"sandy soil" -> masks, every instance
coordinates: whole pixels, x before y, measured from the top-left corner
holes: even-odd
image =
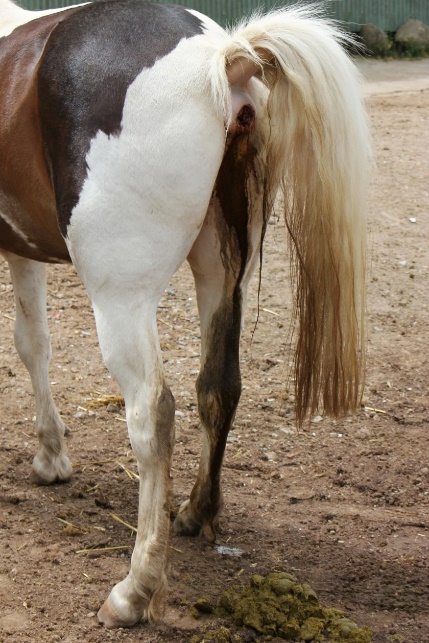
[[[114,406],[90,409],[94,398],[119,392],[101,362],[89,302],[71,266],[50,267],[48,304],[54,356],[51,372],[54,396],[71,433],[68,441],[75,472],[71,483],[45,488],[32,487],[28,478],[36,442],[33,430],[34,409],[29,379],[12,346],[14,306],[6,265],[0,267],[0,641],[22,642],[187,641],[194,634],[221,625],[221,619],[193,620],[190,607],[204,595],[214,604],[225,589],[248,580],[252,574],[284,569],[313,586],[324,604],[341,608],[358,624],[372,627],[375,642],[426,643],[429,639],[429,435],[428,359],[429,173],[429,61],[361,64],[366,76],[378,167],[374,175],[371,212],[371,263],[368,284],[368,368],[365,407],[354,417],[337,422],[318,416],[305,430],[297,431],[285,378],[291,354],[287,342],[290,309],[284,229],[280,222],[271,222],[265,249],[259,321],[252,341],[257,309],[256,285],[252,291],[242,346],[243,397],[227,447],[224,471],[225,506],[217,545],[210,545],[199,539],[172,537],[170,585],[166,621],[155,628],[143,624],[130,630],[106,631],[97,624],[95,613],[114,583],[126,575],[134,533],[112,518],[112,513],[135,526],[138,484],[124,469],[135,471],[122,409]],[[175,490],[174,509],[188,496],[195,475],[201,436],[198,422],[194,384],[199,364],[199,336],[197,315],[190,272],[185,266],[174,278],[158,313],[166,371],[177,402],[177,440],[173,468]],[[92,547],[117,547],[106,552],[78,553]],[[241,633],[241,641],[254,641],[253,633]]]

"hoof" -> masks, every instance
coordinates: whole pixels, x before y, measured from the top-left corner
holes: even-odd
[[[178,535],[197,536],[201,533],[201,525],[192,515],[190,507],[190,500],[188,499],[181,505],[178,513],[174,521],[172,529],[173,533]]]
[[[33,461],[31,476],[31,482],[38,485],[49,485],[58,482],[66,482],[71,478],[72,472],[72,466],[68,456],[64,454],[48,459],[46,455],[37,453]]]
[[[138,606],[127,598],[128,579],[126,579],[113,588],[109,596],[99,611],[97,615],[99,622],[107,628],[130,627],[139,622],[142,618],[144,611],[140,604],[139,608]]]
[[[98,612],[97,617],[99,622],[107,628],[110,629],[121,627],[129,627],[133,625],[139,621],[134,621],[130,622],[120,617],[114,610],[111,604],[110,598],[108,598]]]
[[[202,527],[202,528],[201,532],[204,538],[209,542],[215,542],[216,540],[216,534],[212,525],[208,523],[205,523]]]
[[[172,527],[173,533],[177,535],[196,536],[201,535],[210,542],[215,542],[216,536],[213,524],[210,522],[201,523],[194,518],[190,505],[190,501],[188,498],[181,506]]]

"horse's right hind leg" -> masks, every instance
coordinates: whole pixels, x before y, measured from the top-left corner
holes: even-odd
[[[45,264],[22,258],[10,253],[4,253],[9,265],[13,285],[16,308],[16,317],[14,337],[18,353],[30,375],[35,399],[36,413],[36,429],[39,440],[39,447],[33,461],[32,470],[32,480],[38,484],[47,484],[70,479],[72,467],[66,452],[64,440],[65,427],[55,406],[50,388],[48,371],[51,354],[50,339],[46,311],[46,273]]]
[[[203,444],[197,478],[188,500],[183,503],[176,517],[173,529],[175,533],[187,535],[203,534],[210,541],[214,541],[217,520],[222,504],[221,481],[221,468],[228,435],[234,419],[241,392],[241,381],[239,359],[239,343],[248,283],[258,259],[265,226],[264,217],[261,162],[254,158],[254,150],[247,136],[237,136],[230,144],[219,172],[213,198],[201,231],[188,256],[188,260],[194,274],[201,327],[201,369],[197,381],[198,408],[203,429]]]

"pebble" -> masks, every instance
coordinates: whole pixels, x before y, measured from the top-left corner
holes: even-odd
[[[276,453],[274,452],[266,452],[262,457],[263,460],[268,461],[274,461],[276,458]]]
[[[372,433],[370,430],[364,427],[357,431],[357,436],[362,439],[366,439],[371,437]],[[371,413],[370,412],[369,416],[372,417]]]

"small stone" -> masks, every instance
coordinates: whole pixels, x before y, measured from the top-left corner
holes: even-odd
[[[272,452],[268,452],[264,455],[266,456],[266,460],[270,461],[274,461],[276,458],[277,453],[270,451]]]

